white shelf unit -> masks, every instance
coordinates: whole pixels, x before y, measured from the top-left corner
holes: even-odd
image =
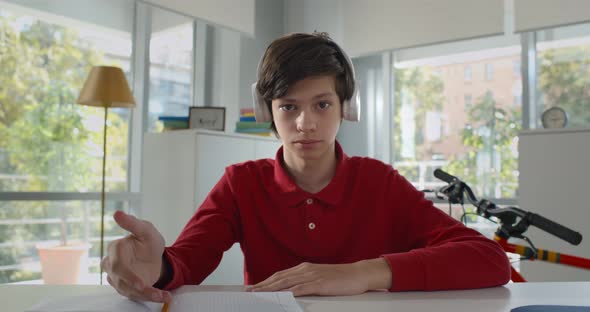
[[[522,209],[536,213],[581,233],[584,237],[580,245],[574,246],[533,226],[524,234],[532,240],[536,247],[588,258],[590,257],[590,228],[588,224],[590,217],[590,129],[561,129],[557,130],[541,129],[520,132],[519,141],[519,205]],[[527,281],[590,281],[590,270],[586,270],[539,261],[530,262],[525,260],[521,265],[521,271]]]
[[[209,192],[222,176],[226,167],[235,163],[264,158],[273,158],[281,144],[277,139],[251,135],[235,134],[203,130],[178,130],[159,133],[149,133],[144,136],[142,175],[142,204],[139,216],[153,223],[163,235],[167,245],[172,245],[186,224],[204,200]],[[225,253],[219,266],[202,284],[230,285],[243,284],[243,256],[238,244],[236,244]]]

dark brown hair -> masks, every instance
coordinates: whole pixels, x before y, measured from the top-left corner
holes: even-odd
[[[272,117],[272,100],[285,96],[290,86],[303,79],[314,76],[322,76],[327,75],[335,77],[335,89],[341,103],[352,97],[355,88],[354,73],[340,47],[325,33],[315,32],[311,34],[303,33],[295,33],[283,36],[273,41],[268,47],[261,61],[258,72],[257,92],[261,95]],[[272,121],[272,129],[276,134],[276,127]]]

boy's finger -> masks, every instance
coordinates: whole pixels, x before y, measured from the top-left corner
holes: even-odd
[[[148,234],[149,228],[148,223],[142,220],[138,219],[132,215],[124,213],[123,211],[116,211],[113,217],[116,223],[122,228],[126,230],[136,236],[140,238]]]

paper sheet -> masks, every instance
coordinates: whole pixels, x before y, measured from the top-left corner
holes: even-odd
[[[246,311],[267,312],[303,312],[291,292],[267,292],[253,293],[249,292],[207,291],[200,292],[188,292],[174,295],[168,312],[189,312],[193,311],[206,312],[210,311],[221,312]],[[162,305],[157,303],[147,302],[136,302],[116,294],[92,294],[94,295],[73,296],[44,301],[27,310],[27,312],[103,312],[110,311],[145,312],[160,312]]]
[[[262,292],[258,293],[244,292],[194,292],[190,293],[186,293],[175,296],[168,312],[197,312],[195,311],[204,312],[214,311],[225,312],[243,311],[268,312],[302,312],[302,310],[295,300],[291,292]]]

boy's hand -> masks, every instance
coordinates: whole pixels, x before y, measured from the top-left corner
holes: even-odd
[[[262,291],[292,291],[294,296],[317,295],[350,295],[361,294],[371,289],[390,288],[391,282],[391,272],[388,265],[384,259],[379,258],[348,264],[318,264],[304,263],[289,269],[278,272],[274,274],[266,280],[254,285],[247,286],[246,290],[255,292]]]
[[[159,280],[162,269],[162,257],[165,245],[163,237],[150,222],[138,219],[121,211],[117,211],[113,217],[119,226],[131,233],[127,237],[110,242],[107,248],[107,256],[101,260],[101,266],[106,273],[108,282],[122,295],[135,300],[162,302],[171,302],[171,296],[169,292],[155,288],[151,286]]]

